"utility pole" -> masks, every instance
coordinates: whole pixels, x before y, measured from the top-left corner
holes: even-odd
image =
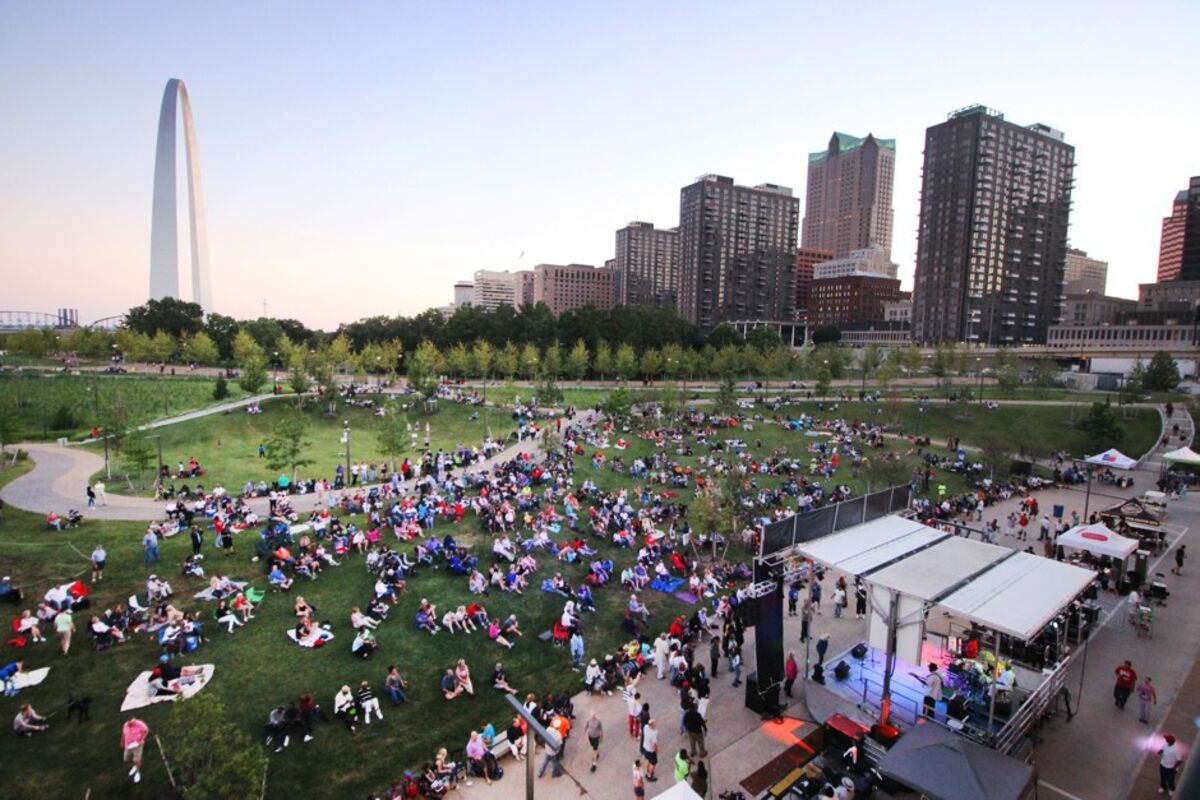
[[[344,420],[343,425],[343,439],[345,444],[346,466],[346,470],[345,481],[349,482],[351,473],[351,432],[349,420]]]

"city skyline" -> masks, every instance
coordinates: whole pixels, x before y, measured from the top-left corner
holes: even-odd
[[[212,281],[221,287],[215,310],[238,317],[289,315],[321,328],[375,314],[412,314],[449,302],[455,281],[479,270],[531,269],[538,264],[603,264],[613,256],[613,232],[632,220],[650,220],[663,229],[678,225],[679,189],[706,172],[735,176],[740,183],[787,185],[803,198],[808,154],[829,140],[830,131],[882,132],[897,142],[892,253],[905,289],[912,288],[923,132],[957,108],[981,102],[1025,123],[1041,122],[1067,132],[1078,153],[1069,244],[1110,263],[1109,293],[1128,296],[1155,277],[1162,216],[1189,176],[1200,174],[1200,159],[1171,135],[1200,127],[1200,109],[1177,101],[1179,76],[1187,74],[1188,32],[1200,26],[1200,11],[1186,3],[1157,3],[1132,17],[1116,5],[1040,9],[1037,30],[1022,27],[1018,8],[1001,20],[949,6],[918,10],[879,6],[849,60],[839,60],[838,81],[820,79],[838,44],[806,33],[840,23],[836,9],[758,3],[752,16],[719,6],[566,8],[536,3],[502,10],[462,3],[433,8],[359,5],[353,15],[324,15],[318,6],[208,7],[201,12],[142,4],[114,10],[83,7],[66,19],[47,7],[0,8],[0,99],[7,111],[0,133],[7,190],[0,198],[0,263],[8,308],[38,311],[79,306],[86,322],[144,302],[151,207],[153,124],[164,80],[180,76],[192,89],[203,138]],[[693,45],[716,38],[778,81],[752,88],[735,70],[697,81],[685,56],[716,59]],[[629,51],[618,63],[607,56],[617,35]],[[1017,41],[1040,58],[1008,60]],[[1128,153],[1148,136],[1158,144]]]

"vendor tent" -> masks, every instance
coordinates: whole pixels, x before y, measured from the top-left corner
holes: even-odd
[[[1200,466],[1200,454],[1198,454],[1188,447],[1183,447],[1176,450],[1163,454],[1161,458],[1164,462]]]
[[[676,783],[676,784],[656,796],[660,800],[704,800],[690,785],[685,782]]]
[[[1125,559],[1140,546],[1137,540],[1121,536],[1102,524],[1075,526],[1057,537],[1057,544],[1062,547],[1085,551],[1098,555],[1105,555],[1120,560]]]
[[[1110,508],[1100,512],[1100,516],[1107,520],[1123,521],[1131,525],[1139,524],[1144,525],[1160,525],[1164,516],[1159,512],[1149,508],[1138,499],[1130,499]]]
[[[878,769],[885,776],[933,800],[1020,800],[1033,795],[1036,776],[1034,767],[978,744],[937,725],[927,724],[917,726],[906,732],[879,762]]]
[[[1087,457],[1085,460],[1087,463],[1099,465],[1122,470],[1130,470],[1135,469],[1138,463],[1136,459],[1132,459],[1113,448],[1099,454]]]

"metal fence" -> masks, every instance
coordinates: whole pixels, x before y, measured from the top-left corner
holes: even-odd
[[[765,529],[761,542],[759,557],[763,558],[793,548],[796,544],[811,541],[909,508],[911,490],[908,485],[901,485],[797,515],[769,524]]]

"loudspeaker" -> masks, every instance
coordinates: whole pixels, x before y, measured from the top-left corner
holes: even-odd
[[[752,672],[746,677],[745,704],[747,708],[760,714],[770,711],[778,707],[779,703],[779,685],[774,683],[760,686],[758,672]]]
[[[848,679],[850,675],[850,666],[843,659],[834,667],[834,675],[837,680],[844,681]]]
[[[864,660],[868,652],[868,647],[863,643],[859,643],[850,651],[853,658],[861,661]]]

